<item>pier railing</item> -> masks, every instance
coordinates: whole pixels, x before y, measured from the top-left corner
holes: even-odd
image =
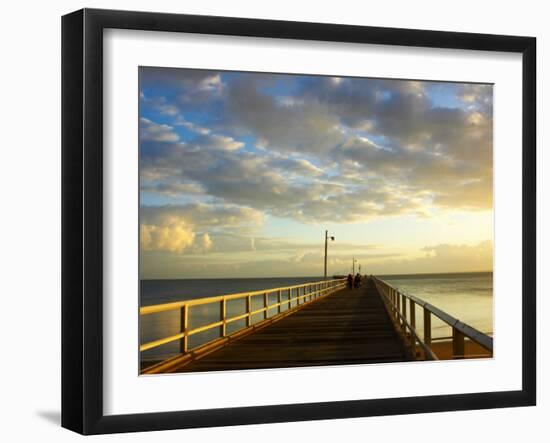
[[[140,352],[142,352],[168,344],[176,341],[180,341],[180,356],[187,356],[191,359],[202,351],[206,352],[223,345],[229,338],[242,335],[247,330],[255,330],[284,316],[314,301],[327,296],[345,287],[347,279],[334,279],[302,284],[248,292],[188,300],[141,307],[139,316],[143,316],[170,311],[180,311],[181,327],[178,333],[145,343],[140,344]],[[199,326],[191,328],[191,308],[203,305],[215,305],[219,305],[220,315],[218,320]],[[219,336],[194,348],[190,348],[189,341],[190,337],[199,333],[216,329],[217,327],[219,331]],[[228,315],[228,302],[240,299],[246,300],[245,312],[234,316]],[[245,325],[229,334],[227,326],[240,320],[245,320]],[[253,310],[253,301],[259,297],[263,298],[262,307]],[[253,317],[259,314],[263,314],[263,320],[253,323]],[[276,302],[270,304],[270,297],[273,293],[278,297]]]
[[[417,344],[422,351],[423,358],[427,360],[438,360],[432,349],[432,341],[437,340],[432,335],[432,315],[434,315],[452,328],[452,336],[447,338],[452,340],[452,355],[454,359],[466,358],[465,345],[466,338],[476,343],[493,354],[493,338],[462,322],[438,308],[423,300],[413,295],[403,293],[385,281],[373,276],[373,280],[386,305],[387,310],[404,337],[408,342],[412,354],[415,358]],[[416,305],[423,310],[423,337],[420,337],[416,327]]]

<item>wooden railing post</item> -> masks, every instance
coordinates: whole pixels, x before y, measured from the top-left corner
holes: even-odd
[[[246,300],[246,307],[248,315],[246,318],[246,326],[249,327],[252,325],[252,313],[251,315],[252,309],[252,297],[249,295],[248,295]]]
[[[425,345],[429,348],[431,348],[431,312],[425,307],[423,307],[423,312],[424,334],[424,341]]]
[[[416,333],[416,321],[415,302],[411,299],[409,300],[410,322],[411,327]],[[416,340],[411,330],[410,339],[410,341],[413,357],[416,357]]]
[[[278,290],[278,296],[277,294],[278,304],[278,313],[280,314],[282,310],[282,305],[281,307],[282,300],[282,296],[281,298],[282,292],[281,290]]]
[[[461,359],[465,357],[465,338],[464,334],[453,327],[452,329],[452,333],[453,359]]]
[[[410,316],[410,323],[413,328],[416,328],[416,319],[415,302],[411,299],[409,300]]]
[[[395,293],[397,303],[396,304],[396,316],[399,326],[401,323],[401,321],[398,314],[397,313],[401,312],[401,307],[400,303],[401,299],[400,294],[398,290],[396,290],[396,295]]]
[[[220,302],[221,321],[223,322],[221,326],[220,327],[220,331],[221,337],[227,336],[226,335],[226,320],[227,316],[226,309],[226,299],[222,299]]]
[[[264,319],[267,319],[268,317],[268,292],[265,292],[264,295]]]
[[[189,309],[188,305],[184,305],[181,309],[181,332],[184,334],[181,340],[180,345],[180,352],[184,354],[188,352],[188,332],[189,328],[188,325]]]
[[[402,329],[404,334],[406,333],[406,326],[405,326],[407,318],[407,305],[406,300],[407,302],[406,296],[403,294],[401,294],[402,313],[403,319]]]

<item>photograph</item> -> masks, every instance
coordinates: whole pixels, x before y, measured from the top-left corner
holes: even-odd
[[[493,84],[413,79],[353,77],[333,75],[234,71],[138,66],[139,135],[139,240],[139,375],[373,364],[431,364],[435,361],[493,359],[494,318],[493,275]]]

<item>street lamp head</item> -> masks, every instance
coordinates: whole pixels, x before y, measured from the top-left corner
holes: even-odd
[[[332,236],[329,238],[333,241],[336,239],[334,238],[336,237]]]

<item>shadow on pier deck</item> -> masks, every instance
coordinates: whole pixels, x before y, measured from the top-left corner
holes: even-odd
[[[189,372],[290,367],[410,361],[411,356],[397,332],[385,308],[381,297],[372,280],[368,279],[364,287],[354,290],[344,289],[312,303],[276,322],[260,330],[184,366],[172,368],[171,372]]]

